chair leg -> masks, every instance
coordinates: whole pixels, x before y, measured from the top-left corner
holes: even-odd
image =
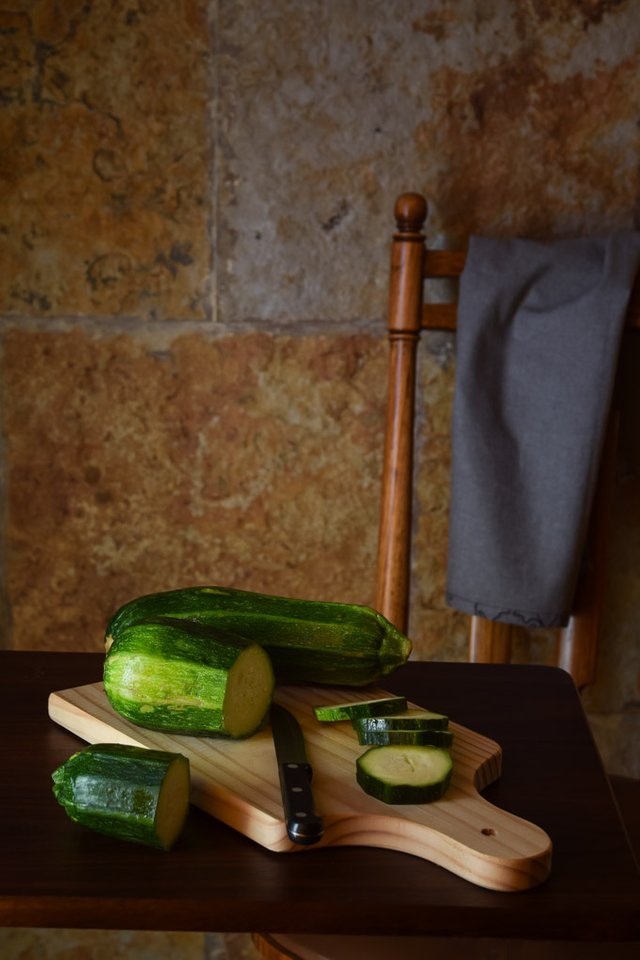
[[[469,641],[469,662],[492,663],[509,663],[511,658],[512,629],[509,624],[491,621],[474,615],[471,619]]]
[[[252,940],[260,956],[266,960],[302,960],[298,955],[286,951],[267,934],[254,934],[252,936]]]

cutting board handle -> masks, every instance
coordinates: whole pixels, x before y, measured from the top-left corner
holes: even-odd
[[[394,807],[377,815],[371,813],[325,822],[325,837],[321,845],[363,845],[389,849],[424,858],[482,887],[505,892],[524,890],[543,882],[550,872],[552,846],[550,838],[544,830],[491,804],[475,791],[452,787],[444,800],[437,801],[441,818],[434,812],[433,825],[394,815]]]

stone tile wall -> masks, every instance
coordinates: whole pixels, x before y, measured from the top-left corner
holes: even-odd
[[[375,551],[385,359],[384,343],[372,334],[295,336],[241,331],[209,335],[138,331],[111,336],[75,327],[64,331],[12,329],[5,332],[5,420],[10,454],[8,476],[7,584],[12,612],[13,645],[49,649],[100,649],[107,616],[126,600],[141,593],[207,582],[302,596],[372,600],[371,560]]]
[[[105,620],[118,605],[140,592],[209,581],[301,596],[371,603],[384,409],[387,259],[394,197],[404,189],[420,190],[430,199],[429,238],[434,246],[458,245],[469,232],[549,237],[638,226],[639,19],[632,0],[404,0],[328,0],[324,3],[234,0],[18,0],[0,5],[0,319],[2,403],[1,643],[8,648],[100,650]],[[634,376],[637,344],[623,346],[629,373],[610,560],[609,601],[599,679],[584,699],[609,769],[638,774],[640,529]],[[465,624],[442,601],[448,494],[448,428],[456,350],[449,334],[427,334],[419,372],[419,437],[411,632],[418,657],[463,658]],[[534,641],[535,656],[548,657],[548,637]]]
[[[169,5],[153,0],[29,1],[0,10],[2,178],[0,291],[3,411],[2,643],[20,648],[99,649],[109,612],[137,593],[198,582],[215,582],[296,595],[371,602],[383,423],[386,346],[383,331],[393,199],[403,189],[418,189],[430,199],[429,238],[433,245],[459,244],[470,231],[547,237],[635,226],[638,206],[636,115],[640,24],[629,2],[403,2],[402,13],[386,2],[266,3],[188,0]],[[411,629],[418,657],[465,657],[465,623],[442,602],[447,529],[449,426],[456,348],[450,334],[427,334],[419,375],[419,451]],[[636,464],[628,452],[622,459],[611,565],[611,605],[599,682],[585,699],[612,757],[620,755],[619,729],[637,725],[639,693],[633,550]],[[534,638],[535,656],[548,657],[549,638]]]

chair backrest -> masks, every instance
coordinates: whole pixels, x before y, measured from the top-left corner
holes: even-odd
[[[396,231],[392,237],[388,318],[389,356],[387,423],[382,485],[376,595],[376,608],[401,629],[406,631],[408,620],[413,482],[414,420],[417,345],[423,330],[456,330],[457,310],[455,303],[429,303],[425,296],[425,283],[432,278],[457,278],[463,273],[466,257],[463,251],[428,250],[423,229],[427,215],[427,203],[420,194],[405,193],[395,203]],[[577,589],[572,617],[567,627],[559,632],[557,663],[571,674],[580,689],[593,681],[602,608],[606,531],[616,449],[617,417],[612,410],[603,454],[599,480],[593,506],[586,554],[588,558]],[[512,626],[471,616],[469,642],[469,660],[477,662],[509,662],[511,654]],[[640,328],[640,284],[636,283],[629,305],[627,323]]]

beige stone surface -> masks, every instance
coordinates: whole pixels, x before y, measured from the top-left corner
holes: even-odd
[[[219,38],[221,107],[220,126],[226,148],[221,156],[219,290],[222,315],[297,323],[301,317],[333,321],[375,317],[384,305],[386,252],[376,239],[387,235],[389,210],[396,194],[406,189],[424,192],[430,201],[429,233],[436,246],[462,242],[470,231],[510,235],[551,236],[633,226],[638,201],[636,105],[640,94],[640,19],[630,0],[615,3],[533,0],[404,0],[401,9],[383,0],[312,5],[280,0],[261,8],[259,29],[252,0],[220,0]],[[265,298],[264,291],[275,281],[278,295]]]
[[[178,960],[258,960],[259,955],[248,933],[209,933],[56,929],[46,928],[34,929],[0,928],[0,956],[5,960]]]
[[[418,366],[419,387],[416,411],[416,442],[414,527],[412,567],[410,630],[420,659],[466,659],[468,619],[447,607],[445,600],[446,563],[448,536],[449,482],[451,460],[450,426],[455,378],[454,337],[449,334],[430,332],[423,337]]]
[[[142,593],[200,583],[217,583],[293,596],[372,602],[383,412],[385,347],[382,339],[366,335],[298,338],[257,334],[208,340],[195,334],[174,338],[160,351],[128,336],[92,338],[77,330],[59,333],[10,331],[5,338],[3,377],[8,487],[7,576],[13,623],[13,646],[34,649],[100,649],[106,620],[122,602]]]
[[[85,315],[202,320],[211,315],[210,238],[211,209],[210,44],[206,3],[198,0],[167,4],[151,0],[96,0],[92,3],[35,0],[0,11],[0,85],[3,94],[0,115],[0,180],[3,184],[0,225],[3,244],[0,277],[0,307],[6,314],[27,316]]]
[[[10,929],[0,929],[0,955],[5,960],[174,960],[178,957],[182,960],[214,960],[215,954],[208,956],[205,952],[205,935],[200,933],[133,931],[42,929]],[[219,960],[227,960],[226,954],[222,951],[218,955]],[[221,951],[225,947],[221,940]]]

